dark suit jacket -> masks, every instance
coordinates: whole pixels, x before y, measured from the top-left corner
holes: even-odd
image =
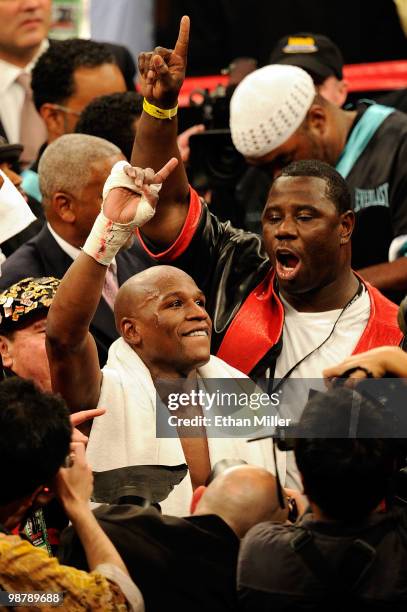
[[[154,508],[144,509],[130,505],[103,505],[94,511],[99,524],[117,548],[131,575],[143,594],[146,612],[162,612],[170,609],[180,612],[233,612],[237,609],[236,586],[236,571],[239,539],[226,523],[217,515],[196,515],[184,518],[161,516]],[[61,562],[82,569],[88,569],[85,554],[75,531],[70,527],[62,535],[59,557]]]
[[[61,280],[72,263],[72,259],[62,250],[45,225],[39,233],[15,251],[1,267],[0,288],[2,290],[22,279],[30,276],[35,277],[53,276]],[[90,330],[96,341],[101,367],[105,363],[109,346],[118,336],[115,326],[113,312],[102,297],[91,324]],[[118,282],[120,286],[131,276],[151,266],[151,262],[147,256],[135,246],[127,251],[119,253],[116,257]]]

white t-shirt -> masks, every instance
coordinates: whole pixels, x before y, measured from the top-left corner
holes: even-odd
[[[318,313],[298,312],[280,295],[285,311],[285,318],[283,330],[283,349],[276,362],[275,379],[281,379],[296,363],[327,339],[338,319],[334,332],[327,342],[301,363],[292,373],[289,378],[316,379],[322,378],[322,370],[342,361],[353,352],[367,324],[370,313],[370,300],[367,290],[363,287],[363,292],[343,313],[338,320],[342,308]],[[293,452],[287,452],[286,486],[295,489],[301,489],[301,483]],[[303,400],[300,412],[307,402],[309,385],[304,381],[304,391],[301,395]],[[312,384],[313,389],[317,385]]]
[[[289,378],[321,378],[323,369],[336,364],[342,361],[353,352],[367,324],[370,313],[370,301],[368,291],[364,288],[362,293],[343,313],[340,317],[333,333],[328,341],[294,370]],[[329,335],[342,310],[338,309],[318,313],[298,312],[280,295],[285,311],[285,317],[283,331],[283,349],[277,360],[275,374],[275,378],[281,378],[297,363],[306,355],[321,344]]]

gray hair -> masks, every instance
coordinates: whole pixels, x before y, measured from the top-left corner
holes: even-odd
[[[83,134],[66,134],[57,139],[46,148],[40,160],[38,169],[40,189],[44,200],[49,200],[56,191],[63,191],[77,194],[87,183],[90,179],[90,165],[94,163],[116,155],[123,155],[121,151],[117,146],[102,138]]]

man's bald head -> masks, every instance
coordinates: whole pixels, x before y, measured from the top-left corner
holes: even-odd
[[[157,300],[163,291],[169,285],[177,286],[181,282],[186,282],[196,286],[195,282],[188,274],[176,267],[165,265],[160,265],[149,268],[129,278],[120,288],[116,297],[114,309],[116,327],[119,333],[121,333],[121,320],[125,317],[132,316],[137,317],[149,302]]]
[[[275,476],[263,468],[250,465],[231,467],[215,478],[206,489],[196,506],[193,514],[201,515],[206,514],[214,514],[220,516],[241,539],[249,529],[258,523],[270,520],[283,522],[287,520],[288,512],[287,508],[281,509],[278,499]]]

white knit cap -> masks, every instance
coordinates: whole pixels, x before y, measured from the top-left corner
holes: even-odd
[[[288,140],[301,124],[313,102],[316,93],[312,78],[301,68],[289,65],[276,65],[266,66],[255,71],[246,76],[237,87],[231,99],[230,108],[230,124],[232,140],[238,151],[245,156],[255,158],[262,157]]]

